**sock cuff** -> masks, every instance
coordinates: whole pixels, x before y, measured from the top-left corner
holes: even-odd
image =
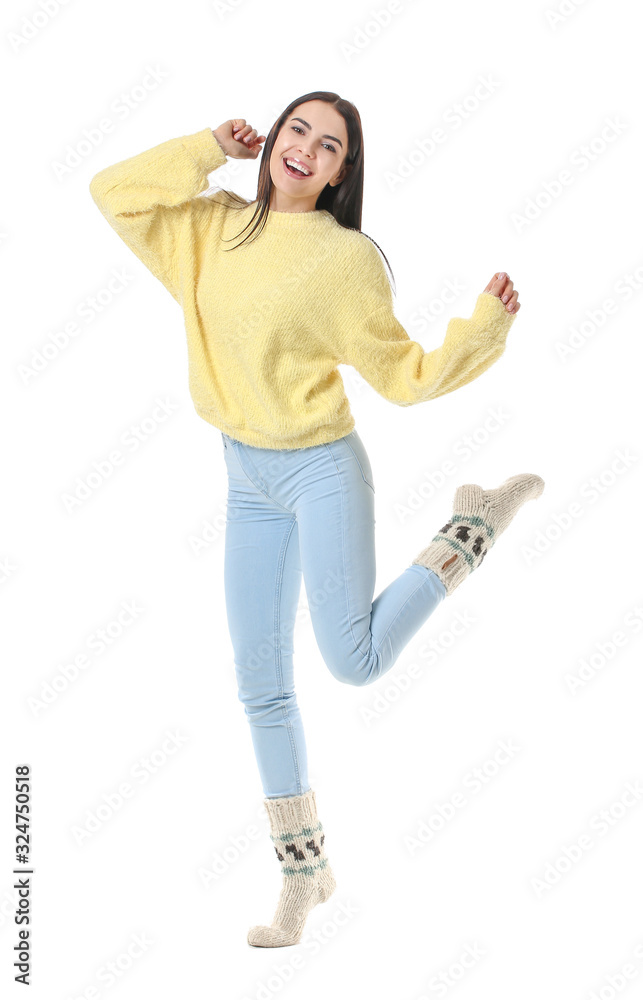
[[[270,821],[272,835],[294,834],[304,828],[318,828],[319,824],[314,790],[310,789],[301,795],[272,798],[266,798],[264,802]]]

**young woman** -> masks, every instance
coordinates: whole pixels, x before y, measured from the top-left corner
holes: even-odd
[[[224,576],[226,607],[239,693],[247,717],[263,787],[273,843],[282,868],[282,888],[272,924],[250,928],[249,944],[276,947],[298,942],[311,907],[328,899],[335,888],[313,790],[309,787],[305,738],[294,688],[292,640],[302,574],[316,640],[328,669],[342,682],[363,686],[382,677],[439,604],[479,565],[525,501],[540,496],[545,484],[536,474],[516,474],[492,490],[469,484],[457,487],[451,515],[428,544],[375,599],[374,484],[370,461],[355,426],[337,364],[351,364],[386,399],[403,407],[432,399],[471,382],[500,357],[520,303],[508,274],[496,273],[478,298],[471,318],[450,320],[442,347],[427,353],[409,336],[394,315],[391,287],[377,245],[361,232],[364,157],[360,115],[353,104],[332,92],[316,91],[292,101],[264,137],[241,118],[171,140],[97,173],[89,191],[108,222],[182,306],[188,340],[189,385],[196,412],[220,431],[228,482]],[[205,195],[209,174],[229,158],[256,159],[263,151],[256,199],[250,202],[227,190]]]

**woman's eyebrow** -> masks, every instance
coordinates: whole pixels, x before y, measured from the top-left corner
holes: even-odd
[[[298,117],[295,117],[290,120],[293,121],[298,121],[305,125],[311,131],[311,125],[304,120]],[[335,137],[329,135],[325,135],[321,137],[323,138],[330,139],[338,143],[343,148],[342,141]]]

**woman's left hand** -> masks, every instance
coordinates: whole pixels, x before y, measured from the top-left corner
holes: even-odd
[[[521,305],[518,301],[518,291],[514,290],[513,283],[505,272],[500,272],[495,274],[488,284],[484,291],[492,294],[500,298],[505,303],[505,307],[508,312],[517,313]]]

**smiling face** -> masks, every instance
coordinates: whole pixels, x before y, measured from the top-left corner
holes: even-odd
[[[334,187],[346,176],[347,170],[343,165],[348,148],[348,136],[344,119],[328,102],[314,100],[298,105],[286,119],[275,140],[270,159],[270,171],[273,187],[269,209],[281,212],[298,212],[314,210],[318,196],[328,183]],[[299,165],[302,169],[288,167],[288,162]]]

